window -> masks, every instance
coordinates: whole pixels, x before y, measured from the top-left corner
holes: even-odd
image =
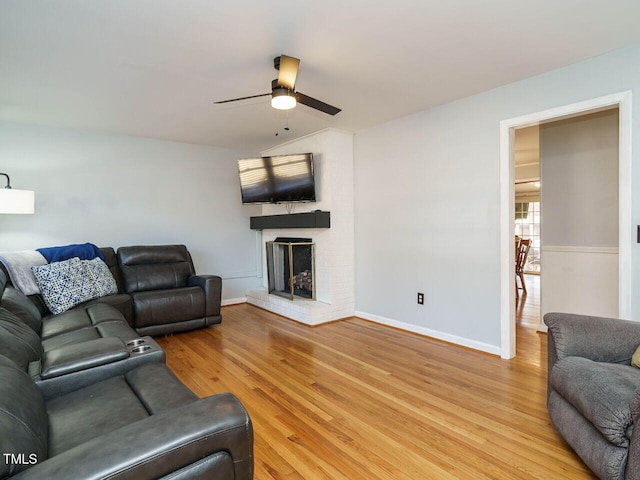
[[[515,208],[515,235],[522,237],[524,239],[531,239],[531,245],[525,268],[525,273],[540,273],[540,248],[541,244],[540,237],[540,202],[529,202],[527,203],[516,203]]]

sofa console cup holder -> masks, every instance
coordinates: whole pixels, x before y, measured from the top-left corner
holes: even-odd
[[[151,350],[151,347],[147,345],[142,345],[134,347],[131,349],[131,353],[136,354],[143,353],[149,350]]]
[[[127,346],[131,354],[140,354],[148,351],[152,349],[151,345],[147,344],[147,340],[144,338],[140,338],[138,339],[134,339],[126,343],[126,347]]]

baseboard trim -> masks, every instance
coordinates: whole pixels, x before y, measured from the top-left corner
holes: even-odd
[[[440,331],[434,330],[395,320],[385,317],[360,311],[355,311],[354,316],[383,325],[391,327],[439,340],[456,345],[491,354],[500,356],[501,352],[500,348],[496,346],[445,333]],[[244,303],[247,303],[247,297],[240,297],[242,298],[228,299],[221,301],[221,306],[226,306]]]
[[[381,316],[360,311],[355,311],[354,316],[377,323],[425,336],[457,345],[495,355],[501,355],[501,349],[497,346],[491,345],[438,331],[395,320]]]
[[[239,298],[235,298],[223,300],[221,302],[221,306],[226,306],[244,303],[248,302],[246,297],[241,297]]]

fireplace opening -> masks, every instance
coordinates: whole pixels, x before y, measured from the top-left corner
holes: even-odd
[[[267,265],[269,293],[277,295],[293,300],[315,300],[315,269],[314,265],[315,245],[311,239],[305,238],[278,237],[274,241],[266,242]]]

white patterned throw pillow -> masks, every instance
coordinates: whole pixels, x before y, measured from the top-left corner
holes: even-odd
[[[57,262],[41,266],[33,266],[32,270],[36,278],[37,283],[44,301],[51,312],[55,314],[59,314],[80,303],[87,300],[90,295],[90,286],[86,280],[85,267],[77,257],[65,261]]]
[[[93,292],[95,296],[94,298],[116,294],[118,291],[116,282],[108,267],[104,261],[97,257],[91,260],[82,260],[86,267],[87,271],[93,282]]]
[[[46,305],[52,313],[58,314],[86,301],[115,293],[117,293],[117,286],[106,264],[98,258],[91,260],[81,260],[76,257],[71,259],[40,266],[31,267],[41,294]]]

